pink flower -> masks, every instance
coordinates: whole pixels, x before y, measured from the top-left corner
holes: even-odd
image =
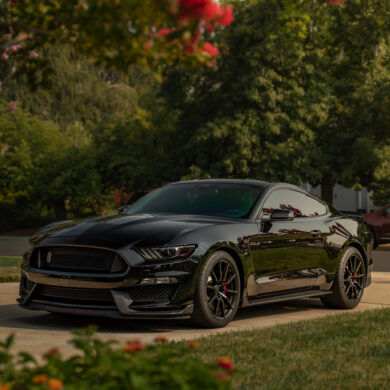
[[[232,361],[228,358],[224,357],[219,360],[218,365],[222,368],[228,371],[234,370],[233,369],[234,367]]]
[[[12,112],[17,110],[16,102],[14,101],[10,101],[9,104],[9,111]]]
[[[173,31],[174,33],[174,29],[173,28],[167,29],[168,28],[165,28],[161,29],[157,32],[160,37],[164,37],[172,33]]]
[[[212,56],[217,56],[219,52],[218,48],[217,48],[208,42],[205,42],[202,48],[202,51],[211,55]]]
[[[215,29],[214,25],[210,24],[212,23],[206,22],[204,26],[205,29],[210,32],[214,32],[215,30]]]
[[[150,50],[151,50],[153,44],[150,42],[148,42],[144,44],[144,48],[149,51]]]
[[[120,195],[119,194],[115,194],[114,198],[116,203],[120,203],[121,199]]]
[[[14,53],[16,53],[19,49],[20,51],[21,46],[19,45],[13,45],[8,48],[9,52]]]
[[[225,27],[230,25],[234,20],[233,12],[233,8],[232,5],[229,5],[224,8],[224,11],[223,15],[219,21],[220,25],[224,26]]]
[[[29,55],[29,58],[37,58],[39,56],[35,51],[31,51]]]
[[[212,1],[211,1],[204,7],[203,11],[202,16],[205,20],[209,21],[219,19],[223,16],[224,10],[223,8],[216,3]]]
[[[2,86],[2,82],[0,80],[0,92],[1,94]]]
[[[4,60],[8,60],[9,57],[6,52],[3,52],[1,56],[1,59]]]
[[[10,40],[12,38],[12,34],[8,33],[10,34],[5,34],[4,37],[8,40]]]
[[[230,379],[228,375],[223,373],[218,373],[217,376],[216,376],[219,381],[226,382]]]

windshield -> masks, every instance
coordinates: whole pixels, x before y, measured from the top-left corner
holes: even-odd
[[[218,183],[189,183],[187,184],[181,184],[169,185],[156,190],[143,197],[127,208],[126,214],[141,213],[160,214],[193,214],[215,216],[233,218],[244,218],[248,216],[256,201],[262,193],[262,188],[249,185]]]

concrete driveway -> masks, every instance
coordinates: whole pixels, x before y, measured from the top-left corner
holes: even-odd
[[[39,357],[51,347],[58,347],[64,355],[68,355],[73,351],[71,346],[67,344],[70,337],[69,331],[75,328],[84,327],[92,323],[99,326],[99,337],[106,340],[115,339],[122,343],[131,339],[139,339],[145,343],[152,342],[156,336],[166,336],[169,340],[192,339],[221,332],[268,327],[277,324],[338,314],[344,312],[343,310],[331,310],[324,308],[318,299],[307,299],[247,308],[240,310],[235,320],[224,329],[196,329],[187,321],[117,320],[77,317],[30,311],[20,308],[16,303],[18,283],[5,283],[0,285],[0,341],[11,333],[16,335],[15,351],[25,350]],[[361,304],[352,311],[360,311],[383,307],[390,307],[390,273],[378,273],[374,273],[373,284],[365,291]]]

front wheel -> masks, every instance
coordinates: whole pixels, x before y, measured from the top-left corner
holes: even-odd
[[[336,275],[334,280],[333,293],[325,296],[321,297],[321,301],[325,306],[343,309],[352,309],[358,305],[362,297],[366,280],[366,273],[365,264],[361,254],[355,247],[347,247],[344,251],[341,257]]]
[[[194,311],[191,319],[197,324],[203,327],[217,328],[226,326],[234,317],[239,305],[241,293],[241,287],[239,270],[234,260],[227,252],[221,251],[217,251],[207,258],[201,268],[197,283],[194,301]]]

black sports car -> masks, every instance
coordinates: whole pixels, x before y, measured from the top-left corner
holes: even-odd
[[[126,215],[103,216],[81,221],[68,221],[51,224],[37,232],[31,239],[32,247],[23,257],[19,304],[24,308],[54,312],[126,318],[190,318],[203,327],[223,327],[233,319],[239,307],[308,297],[320,297],[324,305],[339,308],[353,308],[359,303],[364,289],[371,281],[373,236],[365,222],[347,218],[325,203],[297,186],[281,183],[273,184],[255,180],[219,180],[184,181],[167,185],[144,196],[126,209]]]

